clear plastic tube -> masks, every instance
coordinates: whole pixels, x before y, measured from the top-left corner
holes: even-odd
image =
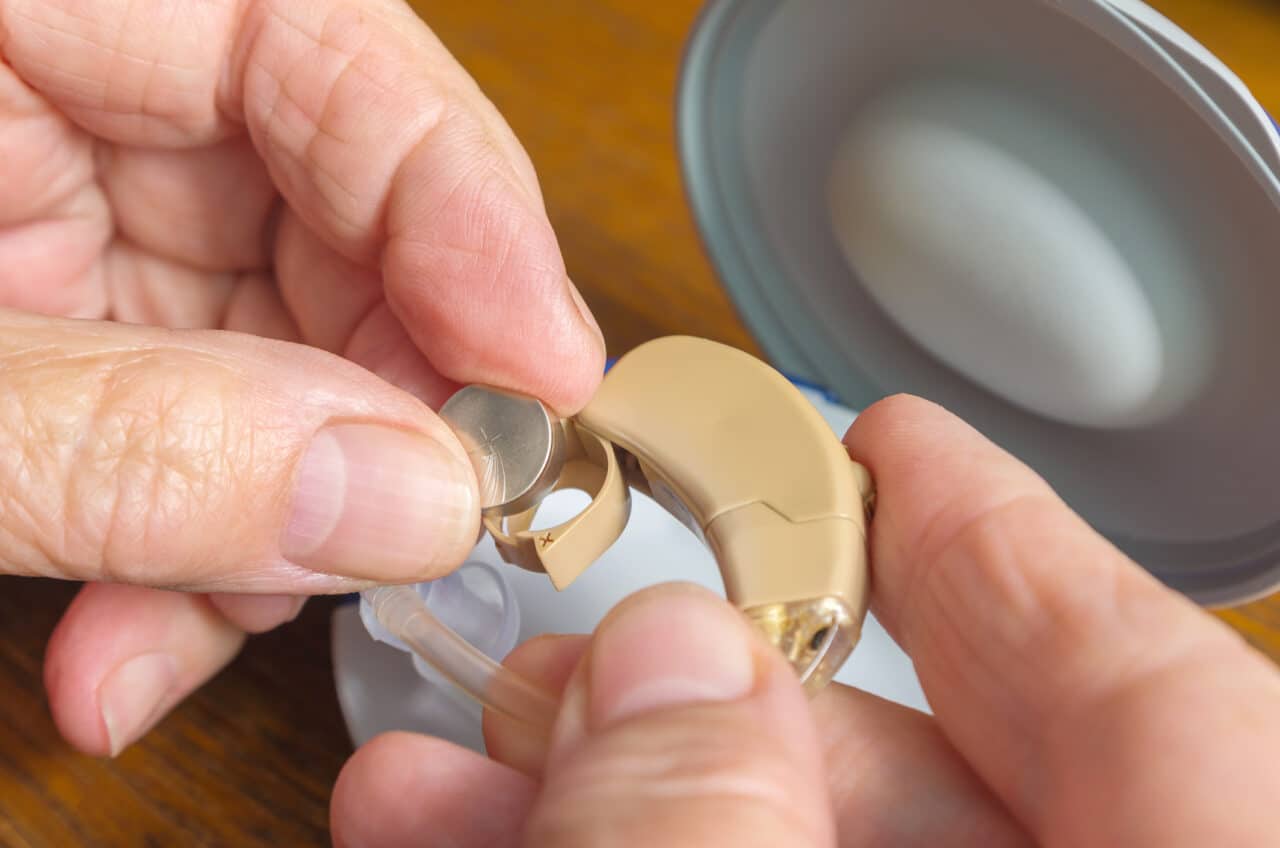
[[[443,622],[431,611],[422,597],[411,586],[379,586],[361,593],[379,623],[419,658],[484,706],[549,733],[558,711],[558,701],[553,695],[495,661],[466,640]]]

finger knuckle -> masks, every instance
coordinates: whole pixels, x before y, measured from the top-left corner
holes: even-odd
[[[421,64],[421,50],[383,10],[357,4],[336,4],[320,13],[297,4],[263,0],[252,5],[243,33],[248,40],[241,73],[245,119],[276,168],[276,178],[290,197],[307,197],[317,223],[337,236],[342,254],[363,262],[375,262],[390,190],[402,163],[424,138],[454,131],[461,111],[452,107],[458,96],[439,74],[405,73]]]
[[[186,145],[206,141],[229,131],[214,107],[214,91],[237,3],[206,3],[193,13],[181,14],[162,0],[145,0],[129,4],[48,2],[15,2],[0,5],[0,27],[5,33],[5,56],[33,85],[92,131],[124,141]]]
[[[238,468],[250,467],[244,454],[252,450],[252,439],[239,427],[232,411],[238,382],[223,367],[191,354],[142,352],[126,355],[103,375],[97,397],[80,424],[77,445],[65,471],[63,484],[68,557],[99,563],[105,575],[130,582],[147,579],[153,566],[163,563],[182,529],[218,514],[227,491],[235,485]]]
[[[16,391],[0,392],[0,553],[14,570],[23,571],[46,572],[49,559],[48,540],[55,537],[60,503],[50,503],[47,491],[38,484],[48,461],[45,447],[47,442],[39,422],[31,415]]]

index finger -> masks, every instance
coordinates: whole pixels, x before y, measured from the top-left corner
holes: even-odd
[[[947,736],[1031,831],[1065,844],[1220,844],[1228,832],[1261,838],[1280,780],[1271,764],[1280,754],[1280,674],[1222,624],[1165,588],[1077,518],[1038,476],[944,410],[918,399],[899,396],[875,405],[859,416],[846,438],[852,456],[869,466],[877,482],[877,513],[872,527],[873,609],[914,661],[924,690]]]
[[[381,271],[387,302],[437,371],[456,382],[487,382],[538,395],[563,411],[574,412],[592,393],[603,369],[604,349],[598,330],[569,279],[531,165],[511,131],[467,74],[410,8],[397,0],[317,0],[308,4],[269,0],[211,4],[148,0],[125,4],[101,0],[0,1],[0,45],[6,62],[47,101],[92,135],[124,146],[182,148],[206,145],[229,135],[247,131],[285,200],[325,244],[350,260]]]

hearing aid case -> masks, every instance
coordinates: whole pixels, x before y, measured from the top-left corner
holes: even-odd
[[[1089,523],[1164,582],[1205,605],[1234,604],[1280,588],[1280,392],[1276,391],[1280,341],[1280,134],[1242,82],[1190,36],[1137,0],[805,0],[718,0],[707,5],[691,39],[678,97],[679,151],[696,219],[720,277],[775,366],[829,388],[854,410],[899,391],[924,396],[951,409],[1039,472]]]
[[[922,395],[950,408],[1042,474],[1086,520],[1166,583],[1204,604],[1233,604],[1280,587],[1280,395],[1274,391],[1280,342],[1280,134],[1242,82],[1193,38],[1137,0],[712,0],[691,33],[678,94],[678,145],[691,205],[718,275],[774,366],[814,389],[806,394],[840,433],[857,410],[898,391]],[[637,496],[629,525],[614,547],[565,592],[556,592],[546,577],[505,565],[487,537],[456,579],[478,587],[470,603],[493,622],[477,645],[495,658],[542,632],[589,632],[614,604],[645,585],[685,579],[722,590],[714,558],[682,525],[651,501]],[[479,708],[393,648],[372,641],[352,604],[334,613],[334,661],[341,706],[357,744],[387,729],[418,730],[483,751]],[[869,615],[861,642],[835,679],[910,706],[929,709],[909,660]],[[548,501],[537,521],[551,526],[583,507],[566,491]]]

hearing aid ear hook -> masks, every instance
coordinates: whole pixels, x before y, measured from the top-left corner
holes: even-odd
[[[599,436],[566,421],[565,428],[568,448],[562,472],[554,490],[579,489],[591,495],[591,502],[574,517],[554,527],[535,530],[530,529],[538,506],[507,517],[492,513],[484,517],[485,527],[492,535],[500,553],[506,561],[533,571],[545,571],[558,591],[566,588],[611,546],[622,533],[629,519],[631,503],[629,489],[612,446]]]
[[[728,598],[785,654],[811,694],[826,685],[856,645],[867,609],[866,525],[875,496],[869,473],[851,460],[823,417],[791,383],[769,366],[734,348],[701,339],[669,336],[635,348],[611,369],[591,403],[572,420],[560,422],[539,402],[480,387],[463,388],[440,412],[468,446],[481,483],[485,525],[507,562],[548,574],[557,589],[565,589],[619,538],[630,515],[629,487],[647,494],[691,529],[715,554]],[[593,496],[590,504],[574,518],[552,529],[530,530],[539,501],[552,490],[579,487]]]

